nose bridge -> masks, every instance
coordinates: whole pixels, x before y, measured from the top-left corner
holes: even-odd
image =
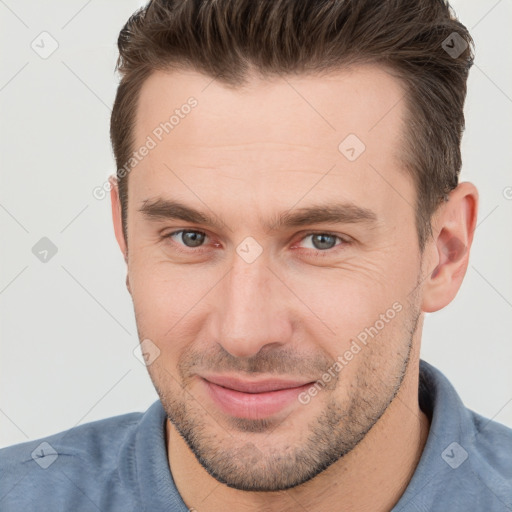
[[[218,331],[218,342],[226,350],[236,357],[249,357],[257,353],[263,346],[273,343],[284,343],[291,333],[290,324],[285,311],[286,307],[285,298],[279,290],[278,281],[267,266],[265,259],[261,258],[249,263],[236,254],[233,261],[231,270],[223,283],[217,309]]]

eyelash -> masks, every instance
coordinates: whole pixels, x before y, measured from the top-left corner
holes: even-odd
[[[323,231],[307,232],[299,241],[300,242],[311,236],[318,235],[326,235],[338,239],[341,243],[337,244],[332,248],[323,250],[315,249],[305,249],[301,248],[298,250],[304,250],[309,252],[313,252],[314,257],[323,257],[331,255],[343,249],[345,246],[350,245],[351,241],[347,238],[342,237],[333,233]],[[205,246],[201,246],[197,248],[189,248],[183,249],[183,245],[172,242],[171,238],[172,236],[184,233],[196,233],[208,236],[205,232],[199,230],[187,229],[181,229],[167,234],[162,237],[163,240],[169,240],[175,247],[178,252],[186,254],[196,253],[197,254],[201,254],[204,252]]]

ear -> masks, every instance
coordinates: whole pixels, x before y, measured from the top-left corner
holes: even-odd
[[[425,269],[429,274],[423,289],[422,312],[435,312],[447,306],[455,297],[461,285],[467,269],[472,241],[477,219],[478,201],[478,191],[472,183],[463,182],[450,192],[448,201],[439,207],[438,211],[434,214],[432,224],[433,238],[428,245],[429,256],[424,260],[430,267]]]
[[[117,178],[114,174],[109,177],[111,202],[113,225],[114,226],[115,236],[126,263],[127,263],[127,247],[123,231],[122,225],[121,204],[119,194]]]

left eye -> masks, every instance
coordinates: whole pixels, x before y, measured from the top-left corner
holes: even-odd
[[[201,246],[206,238],[206,234],[199,231],[183,230],[168,234],[168,237],[174,239],[174,237],[178,237],[178,238],[186,247],[193,248]]]
[[[323,251],[330,249],[341,244],[336,241],[344,242],[340,237],[326,233],[313,233],[307,235],[300,240],[302,241],[310,239],[309,247],[306,243],[306,248]]]

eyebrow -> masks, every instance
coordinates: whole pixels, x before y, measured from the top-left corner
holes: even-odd
[[[378,218],[375,212],[369,209],[358,206],[351,202],[324,204],[316,204],[306,207],[292,209],[277,214],[263,225],[267,231],[275,231],[285,228],[295,228],[312,224],[327,223],[345,224],[361,223],[372,227],[378,223]],[[186,222],[214,227],[218,229],[222,227],[223,223],[213,216],[185,205],[175,200],[161,198],[145,199],[139,210],[148,220],[181,220]]]

